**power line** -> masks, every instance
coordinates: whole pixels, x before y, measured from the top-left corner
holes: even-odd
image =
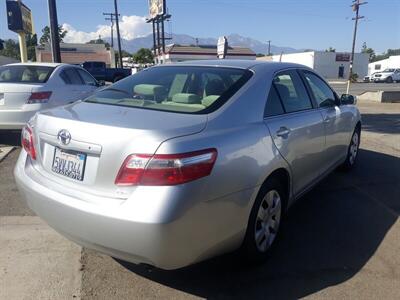
[[[356,36],[357,34],[358,20],[364,18],[364,16],[359,16],[359,8],[360,6],[368,3],[369,2],[360,2],[363,0],[353,0],[353,2],[351,6],[353,10],[356,14],[354,18],[351,19],[355,21],[354,26],[353,38],[352,47],[351,57],[350,61],[350,65],[348,81],[347,85],[346,94],[349,94],[350,84],[352,78],[353,72],[354,54],[355,50]]]

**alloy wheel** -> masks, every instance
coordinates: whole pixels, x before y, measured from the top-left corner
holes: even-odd
[[[278,232],[280,223],[282,206],[280,194],[275,190],[270,190],[265,196],[262,201],[259,207],[256,219],[255,226],[255,240],[257,248],[261,252],[266,252],[270,247],[275,239]]]
[[[350,146],[349,161],[351,165],[353,165],[357,156],[359,145],[359,135],[357,131],[353,134],[353,135]]]

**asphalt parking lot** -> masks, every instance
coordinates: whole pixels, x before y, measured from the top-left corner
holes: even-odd
[[[400,299],[400,126],[400,104],[357,103],[363,115],[362,142],[357,165],[351,173],[334,172],[296,204],[289,213],[281,238],[265,264],[258,266],[246,266],[236,254],[226,255],[179,271],[164,271],[122,262],[86,249],[82,249],[66,240],[43,224],[21,201],[14,182],[12,171],[19,153],[18,147],[0,162],[0,256],[0,299],[77,299],[173,299],[205,298],[218,299],[234,298],[247,299],[293,299],[303,297],[314,299]],[[18,133],[0,133],[0,145],[19,145]]]

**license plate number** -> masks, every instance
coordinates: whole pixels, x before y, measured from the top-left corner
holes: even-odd
[[[83,181],[86,161],[86,154],[74,151],[66,150],[61,149],[56,147],[55,149],[53,162],[52,167],[52,171],[59,174],[67,177],[73,179],[80,181]]]

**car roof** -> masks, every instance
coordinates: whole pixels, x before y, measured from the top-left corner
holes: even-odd
[[[27,63],[18,63],[6,64],[9,66],[14,65],[19,66],[17,65],[26,66],[37,66],[52,67],[56,67],[65,65],[69,65],[68,64],[62,63],[55,63],[33,62],[29,62]]]
[[[218,59],[216,60],[203,60],[189,61],[162,65],[165,66],[169,66],[173,65],[180,66],[195,66],[224,67],[229,67],[247,69],[251,69],[256,66],[259,67],[259,66],[271,69],[272,70],[276,70],[295,67],[296,68],[306,68],[306,66],[298,64],[293,63],[281,62],[268,61],[248,60],[226,59]]]

